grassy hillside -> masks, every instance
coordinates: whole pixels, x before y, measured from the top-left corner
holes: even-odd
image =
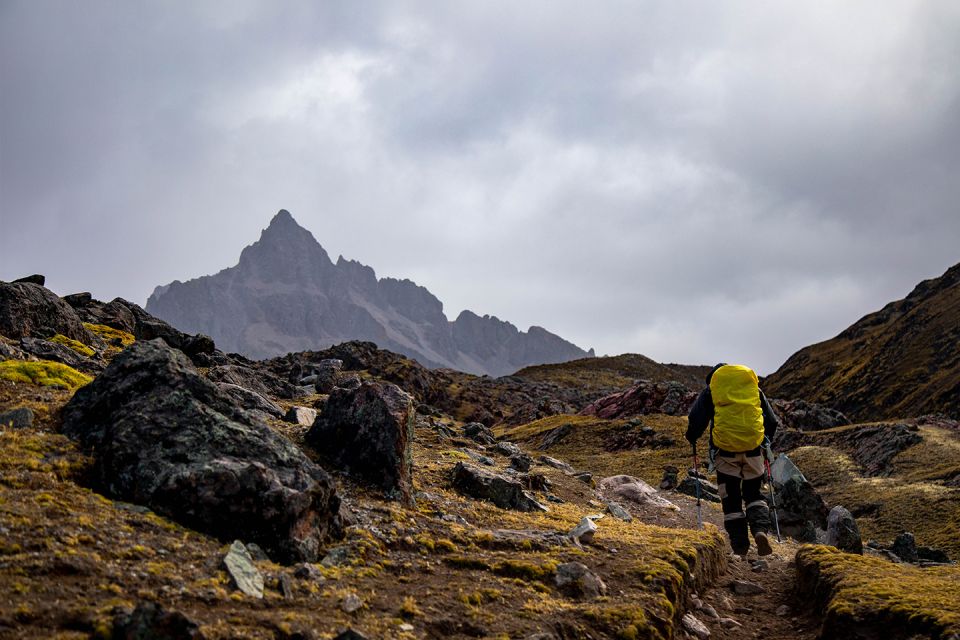
[[[881,310],[866,316],[834,338],[805,348],[790,357],[780,369],[766,378],[764,388],[770,397],[799,398],[833,407],[859,421],[915,416],[927,413],[944,413],[960,419],[960,265],[956,265],[939,278],[922,282],[905,299],[890,303]]]
[[[581,359],[562,363],[527,367],[518,371],[514,375],[520,378],[588,389],[602,388],[616,390],[631,386],[638,379],[646,379],[655,382],[677,381],[693,389],[701,388],[705,377],[711,367],[705,366],[662,364],[640,354],[624,354],[617,356],[610,356]]]

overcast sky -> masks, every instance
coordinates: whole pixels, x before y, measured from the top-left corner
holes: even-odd
[[[332,255],[360,260],[382,276],[409,277],[439,296],[451,320],[465,307],[527,327],[537,324],[602,355],[636,351],[666,362],[743,362],[769,374],[798,348],[833,336],[848,325],[960,261],[960,2],[565,2],[561,1],[403,2],[176,2],[0,1],[0,280],[40,272],[61,295],[85,289],[106,300],[121,296],[142,304],[155,286],[231,267],[279,208],[287,208]]]

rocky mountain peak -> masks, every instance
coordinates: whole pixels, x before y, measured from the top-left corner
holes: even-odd
[[[183,283],[177,282],[157,288],[146,304],[152,313],[178,326],[211,335],[226,349],[258,359],[306,349],[320,349],[351,340],[370,341],[383,348],[409,356],[430,367],[445,367],[478,374],[506,375],[528,365],[566,361],[592,355],[539,326],[528,333],[498,318],[465,312],[453,323],[444,315],[442,302],[425,288],[408,279],[379,278],[371,267],[339,255],[336,264],[308,230],[300,226],[287,210],[280,209],[256,242],[242,250],[237,266]]]

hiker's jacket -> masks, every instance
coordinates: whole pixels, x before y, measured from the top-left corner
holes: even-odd
[[[688,415],[688,427],[685,438],[694,444],[703,434],[712,421],[716,421],[723,425],[725,421],[742,424],[748,424],[752,421],[762,422],[763,436],[772,440],[779,425],[778,420],[763,392],[757,388],[758,398],[746,402],[744,398],[730,397],[730,390],[712,383],[713,391],[710,385],[700,393]],[[751,442],[747,445],[724,447],[724,442],[715,442],[711,431],[711,447],[731,453],[737,453],[756,450],[759,454],[760,442]],[[714,403],[714,392],[718,393],[719,402]],[[715,381],[708,380],[708,385]]]

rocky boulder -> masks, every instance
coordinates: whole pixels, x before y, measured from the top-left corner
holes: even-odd
[[[254,392],[264,397],[274,397],[290,399],[297,395],[295,387],[269,372],[237,364],[230,364],[211,367],[208,372],[208,377],[215,382],[233,384]]]
[[[831,408],[802,400],[786,400],[774,399],[769,402],[783,425],[802,431],[816,431],[851,424],[850,420],[842,413]]]
[[[99,362],[83,355],[60,343],[33,337],[25,337],[20,339],[20,348],[23,352],[34,356],[40,359],[53,361],[61,363],[83,372],[96,375],[104,369],[103,365]]]
[[[43,337],[57,333],[87,344],[93,342],[94,338],[83,326],[82,320],[73,308],[62,300],[53,292],[40,285],[27,282],[10,283],[0,282],[0,333],[11,338],[19,338],[35,336]]]
[[[582,563],[578,562],[570,562],[558,565],[554,580],[557,590],[569,597],[580,599],[593,599],[607,594],[607,587],[603,580]]]
[[[463,494],[474,498],[491,502],[501,508],[525,512],[540,511],[548,510],[526,492],[519,481],[494,472],[485,470],[470,464],[460,462],[454,467],[452,482],[454,489]]]
[[[817,491],[787,455],[779,454],[771,467],[771,475],[773,482],[779,526],[782,534],[804,542],[817,542],[817,529],[824,530],[827,526],[828,506]]]
[[[595,401],[580,411],[580,415],[594,415],[600,418],[609,419],[654,413],[661,413],[671,415],[686,415],[698,394],[677,382],[656,383],[644,380],[640,380],[632,387],[624,391],[612,394]]]
[[[103,490],[116,498],[144,505],[185,525],[229,541],[238,538],[255,542],[280,561],[316,560],[321,543],[340,532],[339,500],[331,477],[293,445],[240,408],[233,398],[200,375],[185,356],[159,340],[137,342],[116,357],[100,376],[77,392],[63,410],[63,432],[94,455],[93,476]]]
[[[849,511],[841,506],[835,506],[830,511],[827,519],[826,544],[851,553],[863,554],[863,547],[861,536],[855,519]]]
[[[336,389],[330,396],[322,412],[306,435],[306,439],[319,454],[345,472],[359,477],[408,503],[412,498],[412,446],[416,416],[412,397],[395,385],[383,382],[365,382],[356,390]]]

